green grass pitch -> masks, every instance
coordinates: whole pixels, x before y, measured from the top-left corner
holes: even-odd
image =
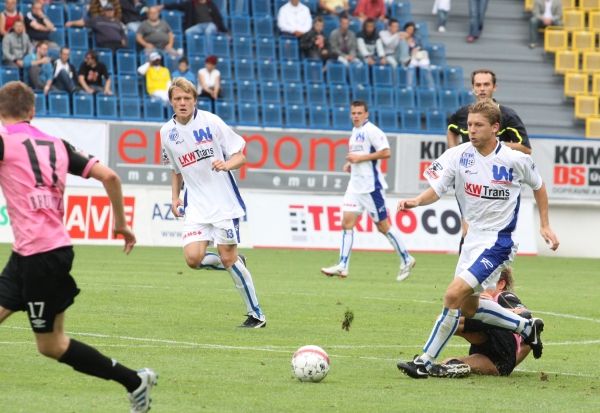
[[[417,264],[412,275],[402,283],[396,283],[397,258],[393,253],[353,252],[349,279],[328,279],[320,274],[319,267],[333,264],[338,256],[333,251],[247,250],[248,265],[253,274],[259,298],[268,318],[268,328],[250,331],[237,328],[244,318],[244,308],[227,272],[189,270],[184,264],[180,248],[136,248],[128,258],[116,247],[77,246],[73,273],[82,291],[74,306],[67,312],[66,326],[71,336],[95,346],[101,351],[130,367],[152,366],[159,374],[159,384],[153,394],[153,412],[462,412],[467,411],[504,412],[512,410],[528,412],[600,412],[600,260],[532,257],[518,257],[515,264],[516,291],[535,314],[545,319],[544,354],[539,361],[530,357],[508,378],[472,376],[461,380],[440,379],[414,380],[402,375],[395,366],[397,359],[408,359],[419,352],[441,307],[441,298],[453,272],[457,256],[416,254]],[[18,313],[0,326],[0,413],[27,412],[59,413],[128,412],[125,391],[117,384],[77,374],[68,367],[37,354],[24,312]],[[301,383],[291,377],[290,359],[294,350],[305,344],[318,344],[328,352],[333,362],[328,377],[319,384]],[[466,354],[468,348],[461,338],[453,338],[443,356]],[[340,328],[347,309],[354,312],[354,322],[348,332]],[[10,250],[8,244],[0,246],[5,262]]]

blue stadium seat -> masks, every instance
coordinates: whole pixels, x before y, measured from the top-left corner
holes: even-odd
[[[165,108],[161,99],[154,97],[146,96],[143,100],[144,118],[145,120],[154,121],[165,121]]]
[[[136,52],[128,50],[117,50],[116,56],[117,64],[117,73],[122,74],[128,73],[131,74],[135,74],[137,70],[138,65]]]
[[[263,104],[262,109],[262,125],[265,127],[282,127],[283,123],[282,108],[280,104],[268,103],[270,104]]]
[[[429,32],[428,25],[426,21],[416,21],[415,24],[415,36],[419,39],[421,44],[426,48],[429,44]]]
[[[78,71],[80,67],[84,60],[85,55],[87,52],[87,48],[85,49],[80,49],[72,48],[71,51],[70,56],[70,60],[71,62],[74,66],[77,71]]]
[[[215,106],[215,114],[219,116],[224,122],[232,124],[236,122],[235,109],[234,104],[230,102],[222,101],[217,100]]]
[[[238,35],[233,38],[233,54],[234,58],[238,59],[243,58],[253,58],[254,54],[253,49],[254,49],[253,38],[251,37]]]
[[[276,51],[275,42],[272,37],[261,37],[256,39],[256,59],[265,59],[276,60]]]
[[[235,86],[233,81],[229,79],[222,79],[221,82],[220,96],[222,100],[230,102],[233,102],[235,99]]]
[[[394,99],[395,91],[393,88],[385,87],[376,87],[373,89],[374,99],[374,106],[380,109],[391,109],[395,107],[395,97]]]
[[[54,3],[47,5],[45,9],[45,13],[49,20],[57,27],[64,27],[65,19],[65,9],[63,3]]]
[[[392,87],[394,84],[393,68],[389,65],[374,65],[371,67],[373,83],[373,86],[387,86]]]
[[[285,105],[285,126],[295,128],[307,128],[306,117],[306,109],[304,105],[297,105]]]
[[[304,105],[305,102],[304,97],[304,86],[300,83],[293,83],[283,82],[284,102],[286,106],[291,105]]]
[[[268,59],[262,59],[258,61],[257,65],[258,79],[263,82],[268,81],[275,82],[279,80],[279,66],[278,62]]]
[[[301,71],[301,67],[298,61],[289,60],[287,61],[281,61],[281,81],[284,83],[293,82],[291,83],[301,82],[302,80]]]
[[[136,33],[132,31],[128,30],[126,33],[127,38],[127,42],[125,47],[123,48],[133,51],[137,51]]]
[[[442,88],[442,68],[437,66],[432,65],[428,68],[418,70],[418,82],[419,86],[424,87],[429,87]]]
[[[408,87],[403,88],[396,89],[396,104],[398,108],[413,108],[416,106],[416,102],[415,89]]]
[[[244,103],[238,105],[238,123],[242,125],[253,126],[260,126],[258,105],[254,102],[255,103]]]
[[[177,50],[178,49],[184,49],[184,37],[182,32],[177,31],[173,31],[174,39],[173,48]],[[130,31],[128,31],[128,33],[133,33]]]
[[[66,29],[67,35],[68,44],[70,48],[87,49],[89,48],[89,43],[88,30],[85,28],[81,28],[71,27]]]
[[[321,60],[316,60],[308,59],[303,62],[304,75],[304,79],[306,83],[324,83],[323,68],[323,64]]]
[[[324,27],[323,32],[328,39],[331,33],[331,32],[339,27],[339,20],[338,16],[327,14],[322,16],[324,21]]]
[[[342,106],[346,106],[350,105],[350,91],[348,85],[331,85],[328,87],[329,91],[329,101],[331,107]]]
[[[275,25],[272,16],[264,16],[256,17],[256,15],[253,19],[254,28],[254,32],[256,37],[269,37],[273,38],[274,34],[274,30],[273,29]],[[266,2],[263,0],[257,0],[257,2],[263,3],[266,5],[270,2]]]
[[[38,116],[46,116],[47,114],[47,108],[46,95],[42,92],[36,92],[35,95],[35,115]]]
[[[118,119],[117,102],[117,98],[114,96],[110,96],[106,95],[96,94],[96,109],[98,118],[111,119]]]
[[[330,84],[347,84],[348,72],[346,65],[340,62],[332,60],[328,60],[326,66],[327,82]]]
[[[425,129],[430,132],[441,133],[445,133],[447,126],[447,120],[446,113],[442,111],[434,110],[430,110],[425,112]]]
[[[351,65],[349,68],[349,78],[350,82],[353,86],[361,84],[362,85],[371,85],[369,74],[369,66],[365,64],[363,65]]]
[[[95,49],[98,59],[100,62],[104,63],[109,73],[111,74],[114,72],[113,61],[113,53],[111,49],[100,48],[96,48],[98,49]]]
[[[271,17],[273,15],[272,6],[272,2],[263,0],[251,0],[251,13],[255,20],[255,22],[257,17],[262,17],[267,16]]]
[[[428,52],[430,61],[432,65],[441,66],[446,66],[446,48],[444,44],[440,43],[431,43],[426,49]]]
[[[460,89],[444,89],[438,91],[439,97],[439,108],[447,113],[449,112],[452,113],[456,111],[460,106]]]
[[[447,89],[454,89],[459,90],[464,87],[463,70],[461,66],[445,66],[443,69],[443,79],[442,86]]]
[[[180,57],[176,55],[168,54],[170,53],[164,53],[163,56],[164,62],[164,66],[168,68],[171,73],[176,70],[177,70]]]
[[[396,79],[398,87],[416,87],[417,78],[416,75],[416,69],[413,67],[408,68],[398,64],[396,71]]]
[[[142,105],[140,99],[137,97],[129,97],[120,97],[119,100],[120,114],[120,118],[126,120],[134,120],[138,121],[142,119]]]
[[[245,80],[237,83],[237,101],[241,103],[252,103],[256,105],[259,103],[258,100],[257,85],[254,80]]]
[[[386,132],[396,132],[400,131],[399,119],[399,115],[396,109],[392,108],[378,108],[377,113],[377,124],[379,128]]]
[[[187,55],[188,59],[190,68],[190,70],[196,77],[199,70],[204,67],[205,63],[204,64],[205,58],[204,56],[194,55]]]
[[[402,1],[398,1],[394,2],[388,4],[389,11],[388,14],[392,17],[396,19],[405,21],[412,20],[411,5],[410,1],[406,0]]]
[[[50,32],[49,39],[52,42],[54,42],[61,47],[67,44],[66,39],[65,28],[63,27],[56,27],[54,31]]]
[[[237,81],[244,80],[252,80],[256,79],[254,67],[254,61],[246,58],[240,59],[235,59],[233,64],[235,73],[235,78]]]
[[[359,19],[353,18],[350,21],[349,29],[357,35],[362,31],[362,24],[363,24]]]
[[[420,87],[416,89],[417,107],[422,110],[436,109],[438,108],[438,104],[437,89],[433,88],[426,88]]]
[[[119,98],[124,97],[140,97],[138,83],[138,78],[136,74],[120,74],[115,76],[117,81],[117,86],[118,94]]]
[[[248,16],[250,12],[250,0],[229,0],[229,13],[232,18],[238,16]]]
[[[84,93],[74,93],[72,98],[73,108],[73,117],[78,118],[94,118],[94,97],[92,94]]]
[[[18,81],[20,80],[20,76],[18,68],[4,67],[0,67],[0,84],[4,84],[11,81]]]
[[[206,98],[200,97],[197,100],[197,105],[198,109],[205,111],[211,112],[213,111],[212,107],[213,105],[211,100]]]
[[[224,34],[215,34],[217,35],[206,36],[206,49],[207,54],[215,55],[221,57],[225,57],[229,58],[231,56],[230,49],[229,40],[229,36]]]
[[[306,102],[309,107],[311,106],[320,105],[320,106],[327,105],[327,97],[326,90],[322,83],[311,83],[306,85],[306,93],[307,97]]]
[[[18,3],[19,12],[23,15],[26,15],[31,9],[31,4],[33,3],[23,1],[23,2]]]
[[[339,130],[347,130],[352,127],[352,123],[350,117],[350,112],[348,106],[340,106],[332,108],[332,128]]]
[[[299,60],[299,47],[297,38],[286,36],[280,36],[279,41],[279,56],[282,61],[289,60]]]
[[[232,66],[230,58],[226,57],[218,57],[217,65],[217,69],[219,70],[221,75],[221,79],[232,79],[233,75]]]
[[[63,117],[71,115],[69,100],[70,100],[69,94],[64,92],[55,92],[51,91],[48,95],[48,115],[51,116]]]
[[[327,106],[315,105],[308,105],[309,117],[309,125],[311,128],[322,129],[329,129],[331,126],[330,115],[330,111]]]
[[[226,18],[229,14],[228,4],[228,0],[212,0],[212,3],[216,5],[220,12],[223,17]],[[162,4],[166,2],[166,0],[162,0]],[[178,1],[180,0],[175,0]]]
[[[400,115],[401,113],[401,126],[402,130],[411,130],[413,131],[421,129],[421,111],[414,109],[407,108],[401,110]]]
[[[279,82],[261,82],[259,87],[260,89],[261,100],[263,104],[269,103],[278,104],[278,106],[281,102],[281,90]]]
[[[232,15],[230,22],[230,29],[234,38],[238,36],[252,36],[251,22],[249,17],[247,16],[236,15]]]
[[[184,16],[183,12],[176,10],[167,10],[163,9],[161,12],[161,18],[170,26],[172,31],[183,32],[183,16]]]
[[[66,6],[67,17],[67,21],[79,20],[85,17],[86,11],[85,4],[83,3],[68,2]]]
[[[463,105],[468,105],[473,103],[476,101],[476,97],[474,95],[472,90],[468,89],[463,89],[460,93],[460,104]]]
[[[206,39],[204,35],[199,33],[185,33],[186,41],[186,45],[188,58],[190,56],[206,56],[207,54]]]
[[[352,94],[352,100],[356,102],[356,100],[365,102],[370,108],[373,104],[372,90],[370,86],[366,85],[358,84],[359,85],[352,86],[351,90]]]

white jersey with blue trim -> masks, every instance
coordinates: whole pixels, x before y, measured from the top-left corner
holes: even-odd
[[[440,196],[454,186],[456,195],[462,215],[471,228],[478,230],[513,232],[515,228],[519,209],[521,188],[522,184],[526,184],[534,190],[540,189],[543,183],[534,163],[530,156],[510,148],[498,142],[493,152],[487,156],[482,155],[468,142],[449,149],[430,165],[423,175],[428,181],[433,190]]]
[[[181,173],[185,184],[184,203],[186,210],[186,220],[198,223],[213,223],[224,220],[238,218],[245,215],[245,206],[232,173],[223,171],[217,172],[212,169],[212,161],[217,160],[226,160],[234,154],[243,150],[245,143],[244,139],[233,131],[221,118],[209,112],[199,110],[195,110],[192,118],[185,126],[173,119],[163,125],[160,131],[161,142],[164,156],[175,173]]]
[[[377,189],[387,189],[387,184],[380,169],[380,160],[374,160],[355,163],[351,164],[351,173],[350,180],[348,184],[348,191],[356,193],[370,193]],[[351,137],[349,139],[349,153],[368,154],[389,148],[390,146],[385,133],[371,122],[367,120],[362,126],[353,128]]]

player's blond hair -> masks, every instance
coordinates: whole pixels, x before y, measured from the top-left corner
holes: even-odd
[[[33,90],[27,85],[20,81],[10,81],[0,88],[0,116],[20,120],[29,120],[35,106],[35,96]]]
[[[169,102],[172,98],[173,90],[178,87],[186,93],[192,94],[195,101],[197,98],[197,92],[196,88],[194,84],[188,80],[182,77],[177,77],[172,81],[171,85],[168,90],[168,94]]]
[[[478,113],[483,115],[490,123],[492,125],[496,123],[500,124],[501,118],[501,112],[498,106],[495,102],[490,99],[486,99],[481,101],[476,102],[469,106],[468,111],[469,114],[474,113]]]

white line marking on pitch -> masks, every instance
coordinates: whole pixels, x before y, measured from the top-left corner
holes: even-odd
[[[597,319],[588,317],[584,317],[575,315],[559,313],[543,311],[531,310],[536,314],[544,314],[558,317],[567,318],[586,321],[590,321],[596,323],[600,323],[600,319]]]

